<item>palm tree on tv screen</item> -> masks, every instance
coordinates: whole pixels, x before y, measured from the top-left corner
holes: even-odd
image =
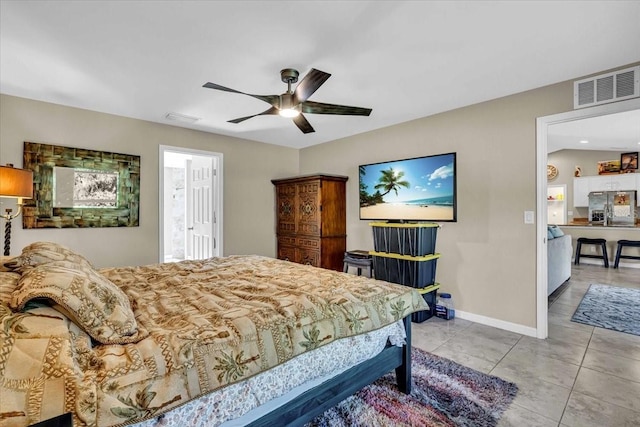
[[[396,171],[391,168],[387,170],[382,170],[381,173],[382,174],[378,181],[380,182],[373,187],[377,190],[383,189],[385,191],[381,195],[382,198],[393,190],[397,196],[399,187],[403,187],[410,188],[410,183],[405,180],[400,180],[404,176],[404,172],[400,171]]]

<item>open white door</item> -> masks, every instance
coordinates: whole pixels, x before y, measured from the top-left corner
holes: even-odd
[[[191,160],[187,160],[187,222],[186,235],[187,247],[186,255],[187,259],[205,259],[214,255],[215,239],[213,235],[213,227],[215,219],[215,214],[213,202],[213,194],[215,170],[212,157],[194,156]]]
[[[160,188],[159,194],[160,216],[159,236],[160,262],[169,262],[187,259],[200,259],[222,255],[223,239],[222,227],[223,221],[223,154],[186,148],[165,146],[161,145],[160,150],[159,178]]]

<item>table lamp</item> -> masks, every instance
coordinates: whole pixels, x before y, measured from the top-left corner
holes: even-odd
[[[16,213],[12,215],[12,209],[6,208],[6,214],[1,214],[0,216],[6,220],[5,228],[4,249],[4,256],[9,256],[10,249],[11,229],[11,221],[15,218],[19,216],[22,210],[23,198],[33,198],[33,172],[28,170],[14,168],[12,164],[8,164],[5,166],[0,166],[0,197],[9,198],[17,198],[17,203],[18,209]]]

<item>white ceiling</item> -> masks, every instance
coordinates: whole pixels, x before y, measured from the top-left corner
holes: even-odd
[[[553,152],[562,149],[593,150],[628,152],[640,151],[640,109],[619,113],[555,124],[548,127],[548,152]]]
[[[640,60],[640,1],[206,1],[0,1],[0,92],[6,94],[269,143],[301,148],[434,114],[448,110],[623,66]],[[264,111],[268,105],[251,97],[202,88],[207,81],[252,94],[281,94],[287,86],[279,80],[281,68],[296,67],[303,76],[313,67],[333,75],[310,99],[315,101],[373,108],[370,117],[306,115],[316,132],[304,136],[290,120],[277,116],[261,116],[235,125],[226,121]],[[170,112],[201,118],[194,125],[183,124],[165,119]]]

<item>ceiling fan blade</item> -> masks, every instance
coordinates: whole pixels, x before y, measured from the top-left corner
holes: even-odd
[[[294,122],[300,130],[305,134],[315,132],[313,128],[307,120],[302,114],[300,114],[292,119]]]
[[[297,86],[294,92],[294,100],[296,104],[306,101],[331,75],[331,74],[312,68],[309,72],[300,82]]]
[[[246,93],[232,89],[216,84],[208,82],[202,87],[218,90],[250,96],[268,103],[275,107],[279,105],[279,95],[258,95]]]
[[[310,101],[306,101],[301,104],[301,111],[304,113],[325,114],[348,115],[369,116],[373,109],[368,108],[356,107],[322,103]]]
[[[227,122],[237,124],[254,117],[264,115],[277,115],[279,110],[274,107],[272,107],[260,113],[248,116],[230,120]]]

